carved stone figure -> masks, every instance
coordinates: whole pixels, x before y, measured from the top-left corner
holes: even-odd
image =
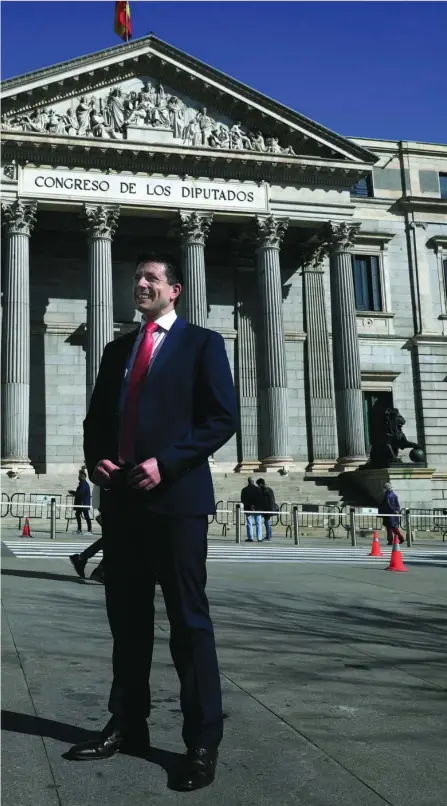
[[[215,149],[295,155],[292,146],[282,147],[277,137],[266,138],[260,131],[251,132],[238,121],[231,126],[215,119],[206,108],[198,109],[192,105],[188,106],[181,98],[166,91],[162,84],[154,85],[146,79],[139,90],[126,91],[120,86],[114,86],[104,98],[82,96],[64,115],[53,108],[49,111],[44,107],[39,107],[27,113],[3,115],[1,125],[4,130],[18,130],[62,135],[103,138],[126,138],[127,127],[132,127],[170,130],[174,138],[194,147],[209,147]]]
[[[202,133],[199,122],[197,118],[193,118],[185,128],[184,135],[184,140],[185,144],[195,146],[200,146],[202,143]]]
[[[264,138],[261,132],[259,131],[250,135],[251,139],[251,146],[253,150],[266,153],[267,149]]]
[[[67,126],[66,130],[67,134],[72,136],[78,134],[78,122],[75,111],[70,107],[67,110],[66,118],[67,120]]]
[[[196,114],[196,119],[198,123],[201,134],[201,145],[205,146],[209,144],[208,143],[212,130],[216,122],[207,114],[207,108],[204,108]]]
[[[231,126],[230,133],[230,147],[235,150],[251,150],[252,144],[250,139],[243,131],[239,122]]]
[[[107,102],[110,118],[110,126],[116,131],[121,131],[123,127],[125,119],[125,107],[124,109],[125,98],[120,87],[117,87],[111,91],[108,97]]]
[[[170,124],[173,130],[174,137],[179,139],[183,137],[184,123],[184,106],[180,99],[175,96],[170,96],[170,97],[167,103]]]
[[[405,420],[397,408],[387,408],[373,428],[371,435],[372,445],[370,455],[370,464],[376,467],[388,467],[392,462],[403,461],[398,456],[399,450],[403,450],[409,448],[417,449],[419,453],[415,454],[411,451],[410,456],[412,460],[415,455],[420,457],[423,452],[418,444],[410,441],[406,437],[402,429],[405,424]]]
[[[90,128],[90,113],[91,109],[90,104],[85,96],[82,96],[76,110],[76,116],[78,124],[78,136],[85,136],[89,132]]]

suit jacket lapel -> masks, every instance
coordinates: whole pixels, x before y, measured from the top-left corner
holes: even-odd
[[[166,335],[158,353],[155,358],[148,375],[148,381],[150,384],[158,374],[167,361],[178,349],[184,335],[184,330],[187,326],[187,322],[178,316],[173,325]]]

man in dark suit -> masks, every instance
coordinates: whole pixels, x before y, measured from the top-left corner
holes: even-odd
[[[84,427],[84,451],[90,478],[101,487],[101,511],[103,522],[106,604],[113,640],[113,682],[108,703],[112,718],[98,739],[74,746],[68,756],[74,759],[104,759],[119,751],[146,752],[150,740],[146,720],[151,710],[149,681],[154,637],[154,594],[156,577],[161,585],[171,629],[170,650],[180,681],[180,700],[183,717],[183,738],[188,751],[173,786],[184,791],[200,788],[212,782],[223,728],[220,683],[213,630],[205,589],[208,515],[215,512],[214,494],[208,459],[234,434],[237,424],[237,408],[233,383],[222,337],[214,332],[188,323],[176,315],[175,306],[183,287],[180,270],[160,256],[150,255],[140,258],[134,281],[134,301],[142,316],[141,328],[106,345]]]

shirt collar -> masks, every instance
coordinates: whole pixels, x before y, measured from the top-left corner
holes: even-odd
[[[167,332],[170,330],[177,318],[176,312],[174,309],[163,315],[154,321],[161,329]],[[146,323],[142,318],[140,326],[140,331],[143,329]]]

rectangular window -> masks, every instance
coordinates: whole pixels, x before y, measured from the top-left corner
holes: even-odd
[[[382,311],[382,302],[380,284],[380,274],[379,257],[374,255],[353,255],[353,269],[356,309],[359,311]]]
[[[359,197],[373,197],[373,192],[372,181],[370,176],[361,179],[361,180],[352,187],[350,192],[352,196]]]
[[[442,199],[447,199],[447,173],[440,173],[439,176],[440,191],[440,195]]]

